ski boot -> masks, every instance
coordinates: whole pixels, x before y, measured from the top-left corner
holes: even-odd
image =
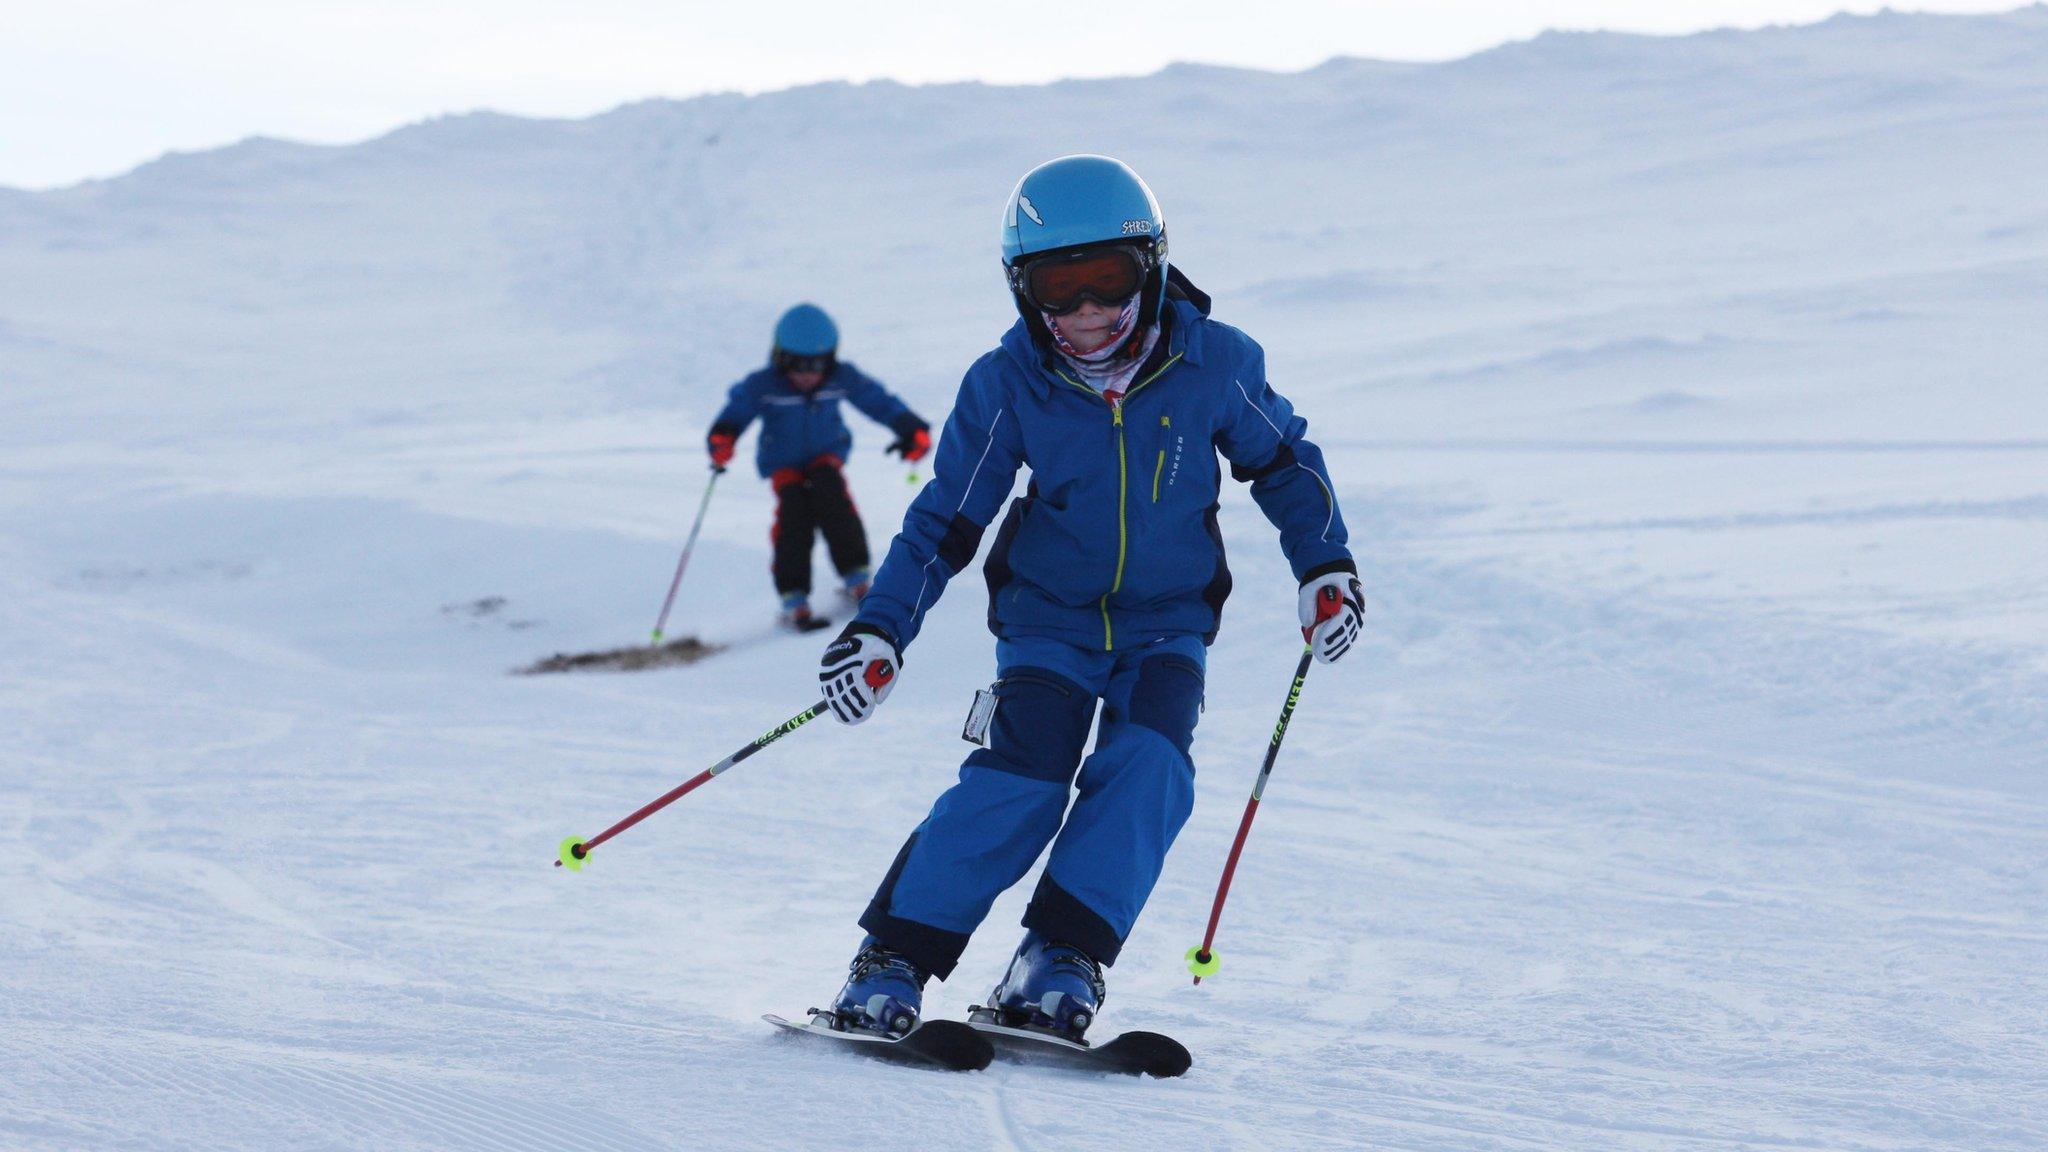
[[[848,604],[857,606],[864,598],[871,586],[871,573],[865,568],[843,575],[842,595]]]
[[[791,594],[782,598],[779,620],[782,626],[799,633],[813,632],[829,627],[831,622],[828,618],[815,615],[808,604],[808,597],[800,594]]]
[[[916,1027],[920,1017],[922,990],[929,976],[907,957],[884,946],[871,935],[864,938],[859,952],[850,964],[850,974],[829,1013],[840,1030],[861,1029],[900,1037]]]
[[[1077,947],[1046,940],[1035,930],[1027,933],[1002,980],[991,993],[988,1008],[997,1022],[1011,1027],[1040,1029],[1078,1042],[1094,1019],[1107,992],[1100,965]]]

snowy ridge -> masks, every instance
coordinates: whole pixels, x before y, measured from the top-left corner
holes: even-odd
[[[58,192],[0,198],[0,880],[0,1148],[470,1148],[2029,1149],[2046,1145],[2048,785],[2048,334],[2048,5],[1992,17],[1846,16],[1816,26],[1666,39],[1562,33],[1437,67],[1338,60],[1293,76],[1178,65],[1152,77],[1016,88],[868,84],[636,104],[578,123],[453,115],[347,149],[258,140]],[[767,493],[738,473],[722,484],[670,632],[735,645],[701,664],[632,676],[506,676],[543,654],[629,644],[651,625],[704,477],[699,439],[725,385],[760,359],[775,309],[811,296],[840,316],[849,356],[938,419],[964,366],[1009,322],[993,252],[1000,198],[1030,162],[1075,149],[1125,155],[1161,194],[1178,262],[1268,349],[1274,381],[1307,414],[1345,499],[1371,600],[1368,646],[1310,678],[1218,939],[1223,972],[1193,989],[1183,969],[1294,658],[1292,590],[1269,529],[1240,490],[1220,511],[1239,581],[1211,665],[1195,814],[1112,980],[1103,1027],[1164,1030],[1196,1053],[1185,1080],[1126,1084],[1004,1066],[964,1077],[920,1076],[782,1044],[755,1017],[820,1004],[838,984],[869,889],[966,749],[952,736],[991,659],[976,579],[938,604],[887,708],[855,734],[813,724],[604,848],[579,877],[548,866],[562,836],[591,833],[809,703],[817,641],[765,636]],[[1007,958],[1027,884],[1000,905],[931,1010],[963,1013]],[[860,425],[851,476],[878,547],[912,493]]]

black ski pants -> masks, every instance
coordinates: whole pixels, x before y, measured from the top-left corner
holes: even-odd
[[[865,530],[836,457],[827,454],[802,467],[779,469],[770,477],[777,499],[776,518],[771,528],[772,572],[778,595],[809,594],[812,586],[812,556],[815,534],[823,533],[832,563],[841,576],[869,568],[870,556]]]

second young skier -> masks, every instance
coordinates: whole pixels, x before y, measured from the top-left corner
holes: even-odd
[[[870,555],[865,531],[843,473],[853,439],[839,412],[842,399],[897,434],[889,450],[912,462],[922,459],[932,447],[928,425],[885,387],[837,357],[839,336],[836,324],[820,307],[806,303],[789,308],[775,325],[770,363],[733,385],[706,438],[713,466],[721,470],[734,458],[737,440],[757,417],[762,423],[756,458],[758,470],[770,482],[778,501],[771,529],[772,574],[784,625],[808,632],[830,624],[811,609],[812,559],[816,536],[822,534],[846,598],[856,603],[869,591]]]

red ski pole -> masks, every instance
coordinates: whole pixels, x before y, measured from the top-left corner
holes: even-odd
[[[1233,877],[1268,780],[1276,763],[1277,754],[1298,701],[1313,658],[1312,650],[1305,646],[1297,666],[1293,682],[1268,746],[1261,770],[1257,777],[1226,860],[1202,942],[1187,952],[1186,959],[1196,985],[1206,976],[1213,975],[1221,968],[1212,947]]]
[[[580,871],[590,851],[631,827],[825,712],[828,704],[822,700],[760,736],[744,747],[649,803],[587,841],[576,837],[565,839],[559,847],[555,866],[566,866],[572,871]]]
[[[703,524],[710,501],[718,479],[724,472],[724,467],[714,466],[711,477],[707,484],[691,530],[681,554],[671,584],[652,633],[652,643],[657,646],[663,643],[665,627]]]
[[[1313,660],[1314,651],[1309,639],[1313,629],[1304,628],[1305,642],[1290,689],[1271,737],[1261,769],[1256,779],[1223,870],[1202,943],[1189,949],[1185,957],[1195,985],[1221,968],[1214,954],[1213,944],[1232,880],[1265,788],[1274,768],[1279,750],[1292,718]],[[1335,588],[1322,588],[1317,607],[1318,624],[1342,610],[1341,596]]]

